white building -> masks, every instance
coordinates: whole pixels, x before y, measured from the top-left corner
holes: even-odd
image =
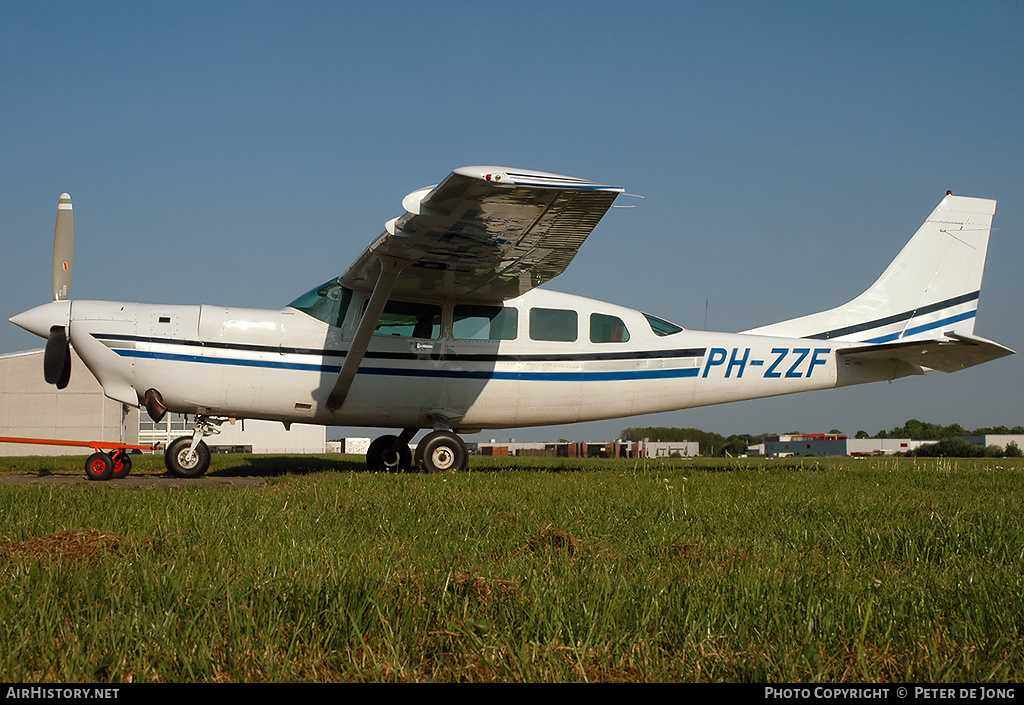
[[[43,350],[0,355],[0,437],[9,437],[110,442],[137,445],[164,444],[182,435],[190,435],[194,418],[187,420],[180,415],[168,413],[160,423],[155,423],[137,408],[127,407],[104,396],[98,382],[72,350],[72,378],[67,388],[60,390],[43,380]],[[221,433],[205,438],[212,451],[234,450],[257,453],[303,454],[326,452],[326,427],[293,423],[289,431],[279,422],[246,420],[220,425]],[[86,455],[89,451],[80,447],[8,443],[0,443],[0,456],[49,455]]]
[[[1024,450],[1024,435],[1012,434],[986,434],[988,435],[970,436],[960,436],[962,440],[982,446],[984,448],[994,445],[1001,447],[1005,450],[1009,444],[1013,443],[1022,450]]]
[[[328,441],[326,445],[326,451],[330,453],[338,453],[362,455],[366,455],[372,440],[368,437],[348,437],[333,441]]]
[[[791,434],[791,435],[766,436],[763,446],[763,454],[768,457],[812,456],[853,456],[896,455],[915,449],[925,442],[906,439],[882,439],[878,438],[860,439],[851,439],[844,435],[836,434]]]
[[[478,443],[479,454],[489,456],[540,456],[578,458],[586,457],[643,458],[693,457],[699,455],[699,444],[695,442],[658,442],[642,441],[576,442],[563,441],[555,442],[518,442],[514,440],[502,441],[493,440]]]
[[[639,443],[639,451],[642,457],[651,458],[692,457],[699,455],[699,443],[686,441],[678,442],[659,442],[643,441]]]

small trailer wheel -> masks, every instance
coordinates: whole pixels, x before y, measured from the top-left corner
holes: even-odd
[[[110,454],[114,465],[114,469],[111,477],[114,479],[122,479],[130,473],[132,465],[131,457],[125,450],[117,450]]]
[[[103,481],[108,480],[112,477],[114,470],[114,462],[110,456],[103,452],[96,452],[89,456],[85,465],[85,471],[86,475],[89,480]]]

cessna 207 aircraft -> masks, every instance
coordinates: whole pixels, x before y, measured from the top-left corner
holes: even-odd
[[[197,477],[208,469],[210,454],[203,439],[227,419],[258,419],[346,426],[394,427],[398,432],[375,439],[365,458],[370,469],[439,471],[467,467],[467,450],[457,432],[576,422],[636,415],[897,378],[935,369],[950,372],[1014,353],[1006,347],[972,335],[995,201],[947,194],[897,257],[863,294],[837,308],[734,334],[688,330],[650,314],[539,287],[565,270],[584,241],[623,190],[585,180],[541,172],[497,167],[456,168],[442,183],[412,192],[403,201],[404,210],[341,276],[309,291],[281,310],[68,300],[73,244],[72,205],[67,193],[60,197],[54,241],[53,301],[11,318],[12,322],[46,339],[44,377],[60,389],[69,382],[71,344],[112,400],[144,408],[157,421],[168,411],[196,415],[196,431],[167,445],[165,463],[176,476]],[[408,445],[420,429],[429,429],[412,458]]]

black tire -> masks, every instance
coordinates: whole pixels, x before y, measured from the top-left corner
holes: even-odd
[[[188,436],[182,436],[170,443],[165,451],[165,466],[170,473],[181,478],[199,478],[209,469],[211,455],[208,446],[201,440],[191,461],[187,459],[188,451],[191,445],[192,438]]]
[[[131,459],[127,452],[120,450],[112,454],[112,458],[114,465],[112,476],[113,479],[122,479],[130,473],[132,465]]]
[[[114,462],[108,454],[101,452],[96,452],[89,456],[85,464],[85,474],[89,480],[102,481],[109,480],[114,472]]]
[[[424,472],[431,473],[466,470],[468,466],[468,452],[464,442],[457,434],[447,431],[436,431],[429,434],[417,445],[417,457],[421,457],[421,466]]]
[[[423,457],[424,445],[422,441],[415,446],[413,458],[414,467],[422,471],[423,467]]]
[[[412,465],[412,455],[407,444],[401,445],[396,451],[393,447],[397,439],[395,435],[384,435],[374,440],[370,445],[366,454],[366,463],[369,470],[375,472],[408,472]]]

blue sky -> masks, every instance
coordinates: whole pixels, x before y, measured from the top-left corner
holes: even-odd
[[[620,185],[646,199],[609,213],[554,288],[638,308],[697,329],[740,330],[838,305],[870,284],[946,192],[999,199],[975,333],[1024,351],[1020,309],[1024,260],[1024,7],[1020,3],[616,2],[279,2],[56,3],[7,1],[0,6],[0,309],[3,319],[47,300],[56,199],[63,190],[74,197],[77,238],[72,298],[278,307],[345,268],[401,209],[401,197],[465,164],[496,164],[552,171]],[[964,425],[1024,424],[1022,360],[1016,356],[962,372],[561,429],[498,431],[483,436],[605,438],[634,425],[695,426],[724,433],[884,429],[911,418]],[[41,341],[5,322],[0,327],[0,352],[38,347]]]

